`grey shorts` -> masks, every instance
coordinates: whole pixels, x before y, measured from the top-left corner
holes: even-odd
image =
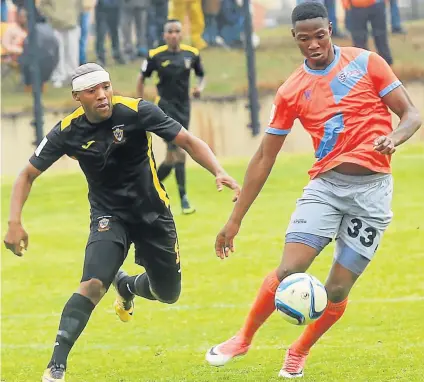
[[[380,174],[364,176],[350,176],[341,174],[334,171],[329,171],[310,181],[304,189],[303,195],[298,201],[286,233],[306,233],[334,239],[340,238],[350,248],[371,261],[380,243],[382,236],[392,219],[391,205],[393,190],[393,180],[391,174]]]

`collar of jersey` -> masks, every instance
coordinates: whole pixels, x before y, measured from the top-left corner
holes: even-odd
[[[315,75],[319,75],[321,76],[326,75],[336,66],[339,61],[340,57],[340,49],[337,45],[333,45],[334,49],[335,57],[331,64],[325,69],[321,70],[314,70],[308,67],[306,61],[307,61],[305,58],[304,63],[304,69],[307,73]]]

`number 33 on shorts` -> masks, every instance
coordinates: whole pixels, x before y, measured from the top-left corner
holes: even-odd
[[[366,223],[363,219],[349,216],[343,219],[341,228],[338,235],[345,241],[347,245],[351,247],[368,258],[372,257],[378,246],[384,229],[378,229]]]

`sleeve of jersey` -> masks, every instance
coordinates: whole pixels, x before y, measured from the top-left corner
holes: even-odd
[[[374,85],[376,91],[381,98],[385,96],[398,87],[402,85],[401,81],[397,77],[394,73],[391,68],[387,63],[382,57],[375,53],[371,53],[368,64],[368,72]]]
[[[205,73],[203,65],[201,60],[200,55],[196,55],[198,56],[195,56],[194,61],[193,68],[197,77],[204,77],[205,75]]]
[[[152,74],[155,69],[155,63],[154,58],[153,58],[149,56],[149,57],[142,62],[140,70],[143,77],[151,77]]]
[[[143,100],[141,100],[138,107],[138,112],[140,123],[144,130],[154,133],[169,142],[175,139],[178,134],[182,128],[182,125],[173,119],[168,116],[157,106],[150,102]]]
[[[63,140],[61,136],[61,129],[60,123],[54,127],[41,142],[29,160],[32,165],[36,168],[41,171],[45,171],[55,162],[61,157],[65,154]]]
[[[278,92],[274,100],[271,110],[269,123],[265,133],[276,135],[286,135],[290,133],[291,129],[296,118],[296,114],[292,107],[288,103],[280,93]]]

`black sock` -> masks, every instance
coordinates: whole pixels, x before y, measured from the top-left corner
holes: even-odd
[[[150,285],[147,273],[142,274],[133,276],[129,276],[122,279],[118,286],[119,294],[126,299],[130,299],[134,295],[140,296],[149,300],[157,300],[152,294],[150,289]]]
[[[63,309],[52,357],[48,367],[50,367],[53,363],[59,366],[62,365],[66,368],[67,360],[70,350],[84,329],[95,306],[88,298],[77,293],[74,293],[68,301]]]
[[[159,167],[157,172],[159,180],[160,181],[162,182],[170,173],[172,170],[174,166],[171,164],[170,164],[163,162]]]
[[[175,164],[175,172],[180,198],[181,200],[186,194],[186,179],[185,164],[184,162],[180,162]]]

